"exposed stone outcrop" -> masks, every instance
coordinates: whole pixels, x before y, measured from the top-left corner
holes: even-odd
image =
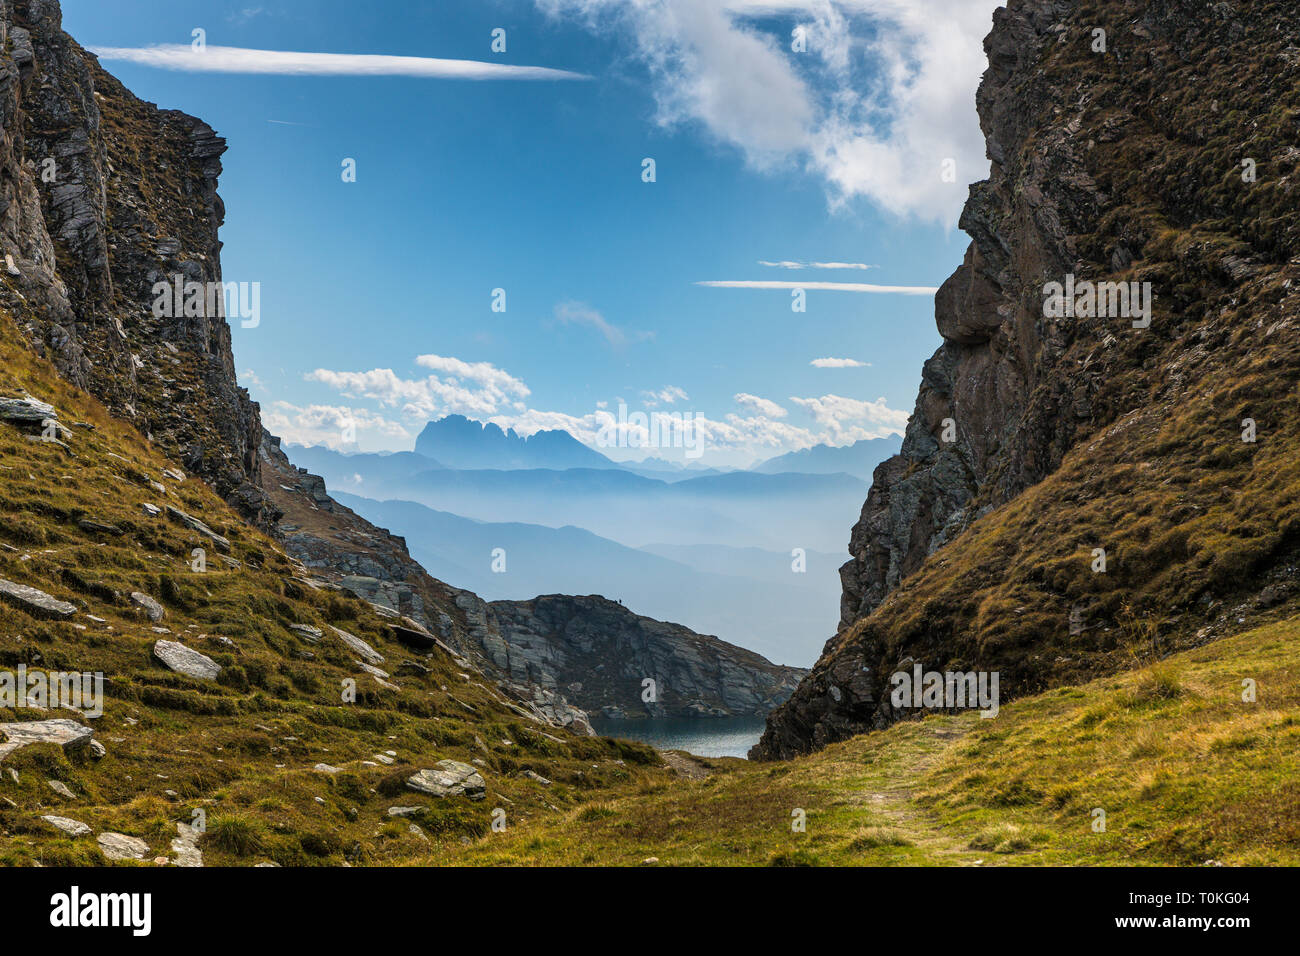
[[[204,122],[175,110],[162,110],[133,96],[62,30],[58,0],[0,0],[0,31],[7,51],[0,59],[0,259],[13,264],[0,275],[0,307],[17,316],[32,346],[48,357],[71,382],[87,389],[216,489],[251,520],[266,524],[271,518],[258,484],[259,411],[236,380],[224,307],[209,299],[189,313],[163,319],[154,315],[155,284],[176,278],[205,285],[223,282],[218,231],[226,212],[216,190],[225,142]]]
[[[201,679],[215,679],[220,675],[222,668],[215,661],[203,654],[176,642],[159,640],[154,644],[153,655],[162,663],[174,672]]]
[[[494,665],[513,679],[559,692],[588,711],[614,717],[669,716],[673,717],[763,715],[790,696],[804,670],[772,664],[760,655],[680,626],[637,615],[622,605],[599,596],[548,595],[528,601],[501,601],[485,604],[464,592],[456,599],[470,620],[470,634]]]
[[[1126,634],[1155,630],[1169,647],[1205,641],[1207,618],[1293,565],[1300,531],[1286,513],[1290,496],[1273,480],[1295,435],[1278,398],[1295,389],[1300,238],[1294,129],[1275,107],[1279,83],[1290,90],[1300,77],[1292,5],[1157,0],[1086,6],[1073,0],[1013,0],[994,13],[977,105],[991,163],[990,178],[973,186],[959,224],[973,238],[962,264],[938,291],[934,310],[943,345],[926,363],[901,453],[878,467],[843,565],[840,632],[789,702],[772,715],[755,757],[786,757],[901,719],[888,702],[889,674],[906,663],[999,670],[1004,698],[1114,670],[1133,659]],[[1114,310],[1048,314],[1044,289],[1068,279],[1148,284],[1155,303],[1147,328]],[[1106,574],[1089,570],[1096,545],[1110,546]],[[1267,419],[1271,446],[1241,435]],[[1272,509],[1262,524],[1250,511]]]

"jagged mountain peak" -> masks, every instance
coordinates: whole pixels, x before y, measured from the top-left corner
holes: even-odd
[[[504,430],[493,422],[482,423],[460,415],[450,415],[427,424],[418,437],[415,446],[417,453],[436,460],[449,468],[501,470],[591,468],[617,468],[616,464],[562,430],[544,430],[522,438],[513,428]]]

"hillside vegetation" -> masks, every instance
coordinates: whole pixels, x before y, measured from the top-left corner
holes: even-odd
[[[69,450],[0,423],[0,578],[38,589],[77,608],[67,620],[45,620],[0,602],[0,670],[102,671],[105,681],[104,715],[88,722],[106,753],[98,759],[87,749],[69,755],[53,744],[32,744],[0,759],[0,864],[92,864],[105,862],[95,835],[68,837],[42,818],[50,814],[146,841],[146,860],[175,858],[169,842],[203,810],[208,834],[197,841],[207,864],[388,863],[487,834],[496,808],[504,810],[509,824],[576,806],[590,793],[671,777],[650,748],[577,735],[531,721],[464,660],[446,650],[412,651],[395,639],[391,618],[348,593],[321,586],[196,479],[168,477],[176,466],[21,345],[11,319],[0,315],[0,397],[32,396],[56,407]],[[426,796],[407,789],[405,779],[445,758],[473,765],[486,781],[486,800]],[[174,674],[151,655],[159,639],[184,643],[223,667],[215,680]],[[384,658],[377,674],[366,670],[329,624],[362,639]],[[166,516],[167,505],[194,517],[231,543],[226,555],[207,537]],[[0,722],[79,718],[74,713],[0,708]],[[164,616],[155,623],[130,598],[137,591],[159,601]],[[356,680],[356,703],[342,703],[343,680]],[[191,570],[195,548],[207,550],[207,571]],[[318,639],[289,628],[297,623],[324,632]],[[412,807],[407,817],[389,818],[391,806]],[[146,503],[165,510],[156,518],[146,513]]]
[[[774,765],[734,760],[698,761],[712,775],[698,780],[646,784],[638,792],[535,821],[499,836],[420,861],[484,864],[719,865],[1295,865],[1300,862],[1300,621],[1290,618],[1114,677],[1063,687],[1004,706],[996,719],[984,720],[972,712],[907,721]],[[1255,680],[1257,701],[1244,702],[1242,680]],[[805,812],[805,832],[793,832],[796,810]]]

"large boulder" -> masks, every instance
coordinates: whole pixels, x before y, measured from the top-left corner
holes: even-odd
[[[52,719],[47,720],[0,723],[0,760],[22,747],[32,744],[46,743],[58,745],[68,754],[89,746],[92,740],[93,730],[70,719]]]
[[[222,667],[207,656],[176,642],[158,640],[153,647],[153,655],[169,669],[187,676],[203,679],[215,679],[221,673]]]
[[[365,662],[373,665],[384,663],[386,659],[365,641],[341,629],[331,625],[330,628],[340,640],[361,657]]]
[[[408,779],[406,783],[407,787],[413,791],[439,797],[456,796],[465,796],[472,800],[483,800],[486,795],[485,781],[477,769],[471,765],[451,760],[444,759],[438,762],[433,769],[422,769]]]
[[[23,610],[32,616],[44,618],[65,619],[72,617],[76,612],[76,606],[57,599],[37,589],[0,578],[0,599]]]

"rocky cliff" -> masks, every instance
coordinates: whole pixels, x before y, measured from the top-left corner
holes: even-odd
[[[918,661],[933,669],[993,669],[1012,695],[1124,666],[1137,654],[1154,656],[1228,632],[1291,597],[1299,527],[1296,517],[1297,298],[1297,117],[1300,44],[1293,3],[1013,1],[997,12],[985,46],[990,62],[976,98],[992,175],[973,187],[959,224],[972,238],[963,263],[936,295],[936,321],[944,343],[922,369],[920,390],[901,453],[878,467],[844,564],[840,631],[789,703],[774,714],[754,756],[778,758],[898,720],[887,694],[889,674]],[[1065,315],[1047,305],[1049,283],[1124,282],[1126,291],[1154,296],[1149,325],[1113,294],[1098,307],[1083,292]]]
[[[598,596],[547,595],[528,601],[496,601],[483,608],[466,609],[475,627],[470,632],[488,658],[512,679],[558,692],[589,712],[609,717],[685,717],[763,715],[789,697],[805,670],[773,664],[758,654],[682,627],[637,615],[620,604]]]
[[[174,318],[156,315],[157,283],[197,283],[206,291],[223,282],[218,231],[226,212],[215,190],[226,143],[202,120],[140,101],[100,67],[97,60],[63,32],[58,0],[0,0],[0,30],[6,53],[0,63],[0,252],[5,257],[0,305],[17,317],[31,344],[75,384],[87,389],[194,473],[200,475],[251,520],[265,524],[271,519],[257,482],[260,429],[258,409],[236,381],[223,295],[195,296],[191,308],[173,309]]]

